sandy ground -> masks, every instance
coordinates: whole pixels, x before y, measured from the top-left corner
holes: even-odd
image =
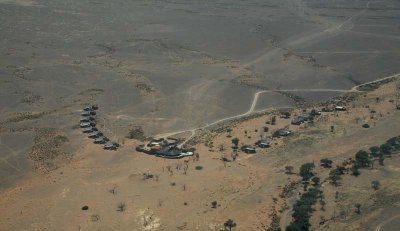
[[[365,133],[371,139],[384,140],[398,131],[397,112],[388,113],[391,104],[376,105],[384,117],[371,120],[369,110],[358,105],[343,117],[323,115],[316,127],[289,127],[296,131],[295,137],[275,140],[273,147],[254,156],[240,155],[239,160],[224,167],[220,156],[231,157],[230,140],[225,134],[215,137],[213,148],[197,146],[201,157],[199,162],[190,161],[188,174],[184,176],[182,168],[170,177],[166,170],[167,166],[174,168],[184,161],[164,160],[136,153],[132,147],[137,144],[124,138],[132,127],[142,126],[148,136],[200,127],[221,119],[245,113],[250,109],[259,110],[267,108],[294,107],[299,103],[294,98],[306,103],[319,102],[341,94],[356,85],[399,72],[399,2],[389,0],[377,1],[363,1],[269,0],[200,2],[196,1],[92,1],[0,0],[0,176],[1,202],[0,230],[60,230],[60,225],[66,230],[126,229],[130,227],[162,229],[213,230],[229,217],[237,221],[239,230],[258,230],[269,224],[272,203],[278,208],[286,202],[272,200],[287,180],[290,176],[282,175],[282,165],[293,158],[293,165],[299,166],[305,153],[315,153],[335,143],[345,144],[350,139],[355,143],[342,150],[339,156],[367,144],[358,138]],[[109,138],[123,144],[119,152],[108,152],[93,144],[76,128],[81,110],[86,103],[99,103],[98,125]],[[69,141],[54,150],[54,158],[40,165],[28,158],[43,130],[51,130],[55,137],[66,137]],[[260,137],[261,127],[268,126],[270,131],[288,125],[291,121],[280,119],[274,127],[264,123],[272,118],[268,115],[240,124],[231,132],[245,144],[251,144]],[[361,123],[369,121],[377,133],[369,133],[359,127]],[[123,213],[115,211],[119,202],[127,203],[127,210]],[[149,171],[159,179],[142,180],[142,174]],[[261,90],[269,91],[260,95],[256,104],[251,104],[255,93]],[[216,199],[221,206],[211,210],[210,203]],[[119,192],[115,195],[108,192],[115,184]],[[324,151],[324,155],[336,157],[339,153]],[[289,94],[278,93],[275,89],[292,90]],[[92,222],[92,214],[101,216],[98,221]],[[336,129],[333,134],[328,131],[333,123]],[[225,151],[219,152],[219,145],[224,143]],[[88,211],[79,210],[85,205],[90,206]],[[366,97],[364,104],[370,104],[371,97]],[[197,165],[203,166],[204,170],[194,170]],[[152,217],[152,223],[142,217]]]
[[[269,137],[275,129],[288,126],[295,132],[291,137],[274,139],[272,148],[258,149],[257,154],[248,154],[240,153],[237,160],[225,163],[220,158],[225,157],[231,160],[231,140],[225,132],[212,139],[213,147],[200,144],[195,147],[200,156],[198,162],[192,158],[176,160],[158,158],[134,151],[137,141],[126,141],[118,152],[102,150],[77,130],[75,134],[84,140],[70,161],[57,169],[46,174],[34,173],[14,186],[2,191],[0,217],[0,229],[5,230],[188,230],[218,230],[226,219],[231,218],[238,224],[237,230],[260,230],[269,226],[271,212],[276,211],[282,216],[281,220],[283,228],[290,220],[290,210],[284,209],[291,204],[292,199],[279,197],[283,188],[289,181],[296,182],[300,178],[296,175],[288,175],[284,173],[284,166],[291,165],[295,167],[294,173],[302,163],[313,161],[317,162],[324,157],[333,159],[335,163],[339,163],[353,155],[358,149],[381,143],[399,132],[399,112],[389,100],[396,98],[397,82],[382,86],[378,91],[367,94],[348,104],[349,110],[345,112],[322,113],[313,126],[298,126],[290,125],[290,119],[283,119],[278,117],[276,125],[265,124],[273,115],[264,116],[246,121],[234,127],[231,136],[239,138],[241,144],[253,144],[261,135]],[[357,230],[367,221],[379,215],[370,198],[396,192],[400,186],[396,184],[400,167],[400,158],[394,157],[387,161],[384,167],[377,167],[373,170],[362,170],[362,174],[355,181],[354,177],[345,176],[339,189],[327,184],[322,184],[328,202],[325,211],[317,210],[312,219],[315,230]],[[319,216],[331,217],[339,208],[347,210],[346,216],[318,227]],[[366,214],[362,217],[355,216],[351,211],[354,200],[364,203]],[[370,188],[370,182],[372,178],[381,180],[382,185],[381,190],[375,191]],[[338,203],[332,197],[337,189],[341,192],[342,198]],[[371,108],[377,111],[377,117],[373,119],[369,118]],[[317,167],[317,172],[322,176],[327,175],[327,170]],[[117,211],[119,203],[123,203],[127,206],[123,212]],[[367,130],[360,125],[366,121],[373,126]],[[264,126],[269,126],[269,133],[260,132]],[[211,208],[211,201],[217,201],[217,208]],[[335,132],[330,132],[330,125],[335,125]],[[302,110],[296,109],[292,114],[299,114]],[[81,210],[84,205],[89,206],[89,210]],[[382,230],[391,230],[389,224]],[[376,104],[376,97],[380,97],[380,102]],[[201,170],[197,170],[195,166],[202,166]],[[357,124],[356,118],[362,118]],[[185,175],[185,164],[188,169]],[[109,192],[114,188],[115,193]]]
[[[24,161],[35,135],[34,128],[54,128],[67,135],[76,148],[83,144],[73,136],[77,115],[85,103],[98,103],[102,109],[99,118],[108,136],[115,140],[122,140],[133,126],[142,126],[148,136],[200,127],[223,118],[240,114],[247,111],[255,93],[260,90],[289,89],[305,90],[286,94],[271,92],[260,95],[256,110],[274,107],[288,107],[296,105],[293,95],[305,102],[316,102],[336,96],[358,84],[399,72],[399,46],[398,15],[399,3],[395,1],[346,1],[324,2],[311,0],[223,1],[203,3],[196,1],[95,1],[1,0],[0,5],[0,26],[2,30],[0,44],[0,139],[1,173],[0,186],[5,187],[24,175],[29,169],[29,162]],[[29,113],[34,116],[21,118],[21,114]],[[340,91],[314,91],[317,89],[327,89]],[[28,140],[22,144],[15,145],[20,140]]]

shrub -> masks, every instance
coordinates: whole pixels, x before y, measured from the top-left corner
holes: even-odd
[[[369,128],[371,126],[368,124],[363,124],[362,127],[365,128]]]
[[[238,138],[234,138],[231,140],[232,144],[235,144],[233,145],[238,146],[239,142],[239,139]]]
[[[373,189],[378,190],[380,186],[380,182],[376,180],[375,180],[371,182],[371,185]]]
[[[331,168],[332,166],[333,161],[326,158],[322,159],[320,161],[321,166],[325,167],[326,168]]]
[[[121,204],[120,202],[117,206],[117,211],[122,212],[126,210],[126,204],[121,202]]]
[[[203,168],[203,166],[196,166],[195,169],[198,170],[202,170]]]

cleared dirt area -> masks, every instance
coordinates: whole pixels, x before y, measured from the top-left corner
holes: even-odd
[[[398,82],[392,82],[363,96],[354,86],[399,73],[400,43],[399,19],[400,2],[391,0],[374,1],[260,0],[243,1],[151,0],[82,1],[40,0],[0,0],[0,194],[0,230],[218,230],[229,217],[237,223],[236,230],[262,230],[271,225],[271,217],[279,217],[282,228],[291,222],[291,207],[302,187],[293,189],[294,194],[279,197],[289,180],[297,185],[300,178],[295,174],[284,174],[285,165],[293,165],[296,171],[302,163],[328,157],[339,163],[361,149],[380,144],[391,137],[399,135],[399,111],[394,109],[398,98]],[[375,197],[396,198],[398,166],[396,155],[386,160],[386,166],[362,171],[357,185],[351,176],[346,175],[338,189],[325,183],[328,210],[315,212],[311,221],[314,229],[360,229],[372,219],[379,219],[379,213],[354,217],[352,200],[360,189],[363,196],[357,197],[368,209],[385,208],[386,202],[373,203]],[[201,159],[165,160],[135,152],[134,147],[141,142],[125,138],[129,132],[139,128],[142,137],[173,135],[190,139],[185,145],[194,145]],[[352,99],[347,104],[348,112],[326,112],[317,117],[314,124],[290,125],[290,119],[281,119],[278,109],[291,111],[293,116],[313,106],[344,94]],[[121,144],[117,152],[104,150],[80,131],[79,124],[81,110],[87,103],[99,104],[96,125],[108,138]],[[239,137],[239,145],[252,144],[262,137],[270,139],[273,131],[286,126],[294,131],[293,136],[273,139],[272,148],[258,149],[255,155],[240,153],[236,161],[221,161],[232,159],[231,138]],[[383,186],[379,192],[370,191],[370,177],[377,177]],[[390,216],[382,215],[382,230],[395,226]],[[343,192],[340,203],[332,203],[335,190]],[[376,89],[372,83],[360,90],[367,91]],[[318,175],[327,176],[329,172],[317,168]],[[318,227],[321,216],[330,220]],[[277,118],[276,125],[270,124],[274,114]],[[368,122],[369,130],[360,126]],[[330,100],[331,107],[338,102]]]

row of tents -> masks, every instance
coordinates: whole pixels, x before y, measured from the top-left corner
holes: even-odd
[[[81,114],[82,118],[80,120],[80,127],[82,128],[82,132],[87,134],[88,138],[90,138],[94,139],[93,143],[98,144],[103,144],[103,148],[109,150],[116,150],[119,146],[118,144],[114,142],[110,142],[110,140],[106,137],[96,128],[96,120],[95,118],[98,107],[97,105],[91,105],[84,107],[82,112]]]

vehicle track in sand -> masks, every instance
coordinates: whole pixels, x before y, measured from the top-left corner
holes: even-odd
[[[391,222],[396,219],[400,218],[400,214],[396,215],[382,222],[378,225],[376,226],[375,231],[380,231],[384,230],[383,227],[387,224]]]
[[[191,134],[184,142],[179,145],[181,147],[194,137],[197,130],[204,129],[220,123],[248,116],[252,114],[262,112],[268,109],[266,109],[255,111],[256,106],[260,95],[264,93],[281,92],[341,92],[345,93],[354,92],[363,92],[357,89],[358,87],[370,84],[377,83],[388,79],[395,78],[400,78],[400,73],[398,73],[393,75],[382,78],[355,86],[350,89],[346,90],[338,89],[280,89],[264,90],[256,92],[250,105],[249,110],[244,113],[237,115],[222,118],[213,122],[204,125],[199,127],[190,129],[173,132],[160,134],[156,135],[155,138],[166,138],[175,135],[187,132],[190,132]]]

